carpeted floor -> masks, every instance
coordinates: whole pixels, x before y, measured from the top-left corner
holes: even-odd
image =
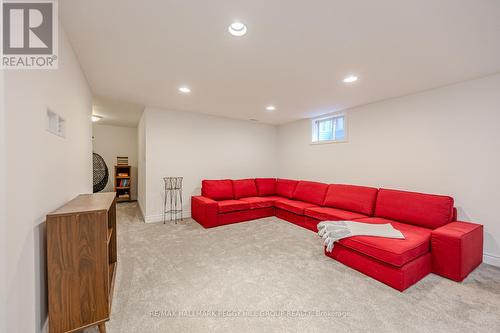
[[[111,320],[107,324],[108,333],[135,332],[330,332],[338,331],[369,332],[498,332],[500,325],[500,269],[489,265],[482,265],[461,284],[431,274],[403,294],[324,256],[320,240],[314,233],[274,217],[206,230],[190,219],[176,225],[169,223],[144,224],[135,203],[118,205],[118,232],[119,260]],[[94,327],[84,332],[98,332]]]

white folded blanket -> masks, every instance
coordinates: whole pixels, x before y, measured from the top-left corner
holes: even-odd
[[[327,248],[327,252],[331,252],[335,242],[341,239],[353,236],[370,236],[391,238],[406,239],[400,231],[395,229],[390,223],[384,224],[373,224],[348,221],[324,221],[317,224],[318,231],[318,235],[324,239],[324,244]]]

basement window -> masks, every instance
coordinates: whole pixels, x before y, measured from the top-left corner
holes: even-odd
[[[346,142],[347,137],[346,132],[346,119],[345,114],[336,114],[331,116],[313,119],[312,122],[312,138],[311,143],[314,144],[327,143]]]

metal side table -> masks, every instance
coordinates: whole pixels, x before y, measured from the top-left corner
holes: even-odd
[[[165,224],[167,219],[167,215],[169,215],[169,221],[173,221],[177,224],[178,220],[178,216],[180,213],[180,220],[183,221],[182,202],[182,185],[183,177],[163,177],[164,183],[164,196],[163,223]]]

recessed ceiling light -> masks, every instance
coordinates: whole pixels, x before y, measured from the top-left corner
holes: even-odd
[[[191,91],[191,89],[185,86],[181,87],[178,89],[178,90],[183,93],[190,93]]]
[[[267,111],[272,111],[276,110],[276,107],[272,105],[268,105],[266,108]]]
[[[229,25],[228,29],[231,35],[238,37],[240,37],[246,34],[247,32],[247,28],[245,24],[236,21]]]
[[[91,120],[92,118],[92,122],[97,122],[99,121],[104,117],[96,115],[92,115]]]
[[[358,80],[358,77],[353,75],[350,75],[346,77],[343,79],[344,84],[345,83],[352,83]]]

